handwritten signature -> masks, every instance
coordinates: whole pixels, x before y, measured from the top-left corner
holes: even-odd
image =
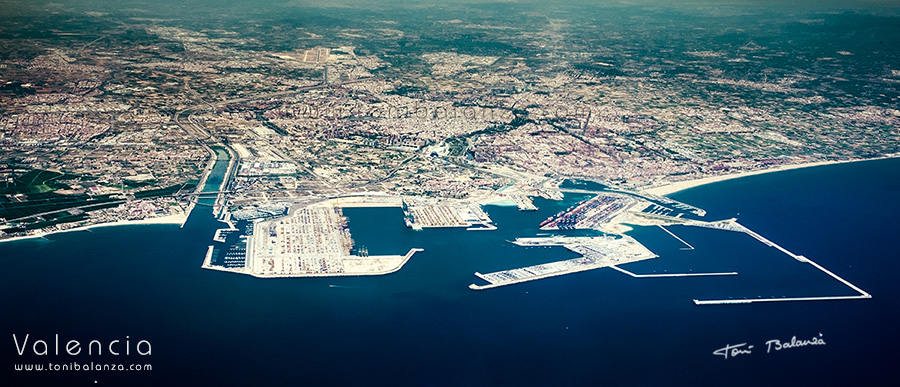
[[[793,336],[790,341],[783,341],[776,339],[765,341],[766,353],[770,353],[773,351],[779,351],[785,349],[795,348],[814,345],[826,345],[822,332],[810,339],[798,340],[796,336]],[[713,355],[718,356],[723,356],[725,359],[737,357],[741,355],[748,355],[752,353],[754,346],[746,343],[732,345],[728,344],[724,347],[713,351]]]

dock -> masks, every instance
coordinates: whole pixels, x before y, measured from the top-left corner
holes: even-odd
[[[437,204],[409,198],[404,201],[405,224],[416,231],[428,228],[442,228],[463,227],[469,230],[494,230],[497,228],[492,225],[492,221],[488,215],[479,205],[469,204]]]
[[[631,196],[642,200],[688,211],[698,216],[702,217],[706,215],[706,211],[697,207],[662,196],[654,195],[644,192],[640,192],[619,188],[615,189],[597,190],[569,189],[560,187],[559,191],[565,193],[588,194],[596,195],[601,194],[621,194]]]
[[[202,268],[252,276],[258,278],[294,278],[317,277],[373,276],[390,274],[400,270],[415,253],[425,251],[421,248],[412,248],[404,255],[357,256],[349,255],[340,257],[343,271],[337,272],[279,273],[256,273],[250,268],[227,268],[210,264],[210,259],[214,246],[210,246]]]
[[[544,238],[519,238],[511,242],[519,246],[561,246],[581,255],[577,258],[500,271],[484,274],[477,272],[473,275],[489,283],[485,285],[470,284],[469,288],[473,290],[481,290],[569,274],[653,258],[657,256],[633,238],[626,236],[620,238],[606,237],[573,237],[553,236]]]
[[[534,205],[532,200],[528,196],[520,194],[510,196],[511,200],[516,204],[517,208],[521,211],[537,211],[538,207]]]
[[[599,194],[555,215],[555,216],[540,224],[540,230],[583,229],[601,229],[603,225],[609,224],[613,218],[624,212],[637,203],[634,199],[624,195],[607,193],[605,194]]]
[[[212,265],[211,262],[212,255],[214,251],[214,246],[210,245],[204,259],[203,263],[201,264],[201,268],[206,269],[219,271],[233,273],[243,273],[238,269],[228,268],[221,266],[216,265]]]
[[[473,274],[478,277],[488,282],[488,285],[482,285],[470,284],[469,288],[473,290],[480,290],[509,285],[563,275],[600,268],[609,265],[580,258],[576,258],[570,260],[554,262],[526,267],[484,274],[477,272]]]
[[[238,230],[234,225],[230,218],[230,214],[226,214],[225,219],[219,221],[227,224],[228,228],[221,229],[217,229],[214,235],[213,240],[220,243],[225,243],[228,235],[229,234]]]
[[[203,262],[201,266],[204,267],[211,266],[211,258],[214,250],[214,246],[210,245],[206,254]]]

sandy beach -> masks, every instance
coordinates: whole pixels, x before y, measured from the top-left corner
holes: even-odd
[[[691,188],[712,183],[733,179],[750,176],[796,169],[844,163],[885,159],[898,157],[899,156],[890,156],[862,159],[853,159],[834,161],[823,161],[795,164],[783,165],[772,168],[729,174],[706,177],[692,180],[688,180],[669,183],[645,189],[642,191],[653,195],[664,196]]]
[[[93,228],[132,225],[163,224],[177,224],[183,226],[187,219],[189,213],[182,213],[180,214],[174,214],[155,218],[151,218],[139,220],[125,220],[113,222],[102,223],[78,227],[70,229],[47,232],[43,232],[27,236],[22,236],[5,239],[0,239],[0,243],[28,239],[38,239],[49,235],[61,233],[89,230]]]

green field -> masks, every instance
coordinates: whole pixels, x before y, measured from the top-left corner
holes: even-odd
[[[83,180],[92,180],[94,178],[75,175],[66,174],[50,171],[35,169],[27,172],[15,178],[12,182],[6,181],[0,182],[0,194],[6,194],[10,195],[34,193],[41,193],[50,192],[57,189],[63,189],[70,188],[63,181],[80,179]]]
[[[64,182],[76,180],[81,182],[95,180],[95,177],[73,175],[43,170],[36,169],[25,171],[11,181],[0,182],[0,218],[18,225],[6,231],[41,228],[60,223],[64,223],[87,219],[85,212],[117,206],[127,201],[123,198],[115,197],[111,194],[101,195],[90,195],[84,194],[66,195],[55,193],[56,190],[72,188]],[[189,183],[148,190],[133,193],[136,199],[151,198],[172,195],[183,189],[189,190],[195,188],[197,183]],[[77,208],[82,211],[66,211]]]

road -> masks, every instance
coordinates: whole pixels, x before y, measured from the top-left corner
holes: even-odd
[[[228,187],[235,174],[234,172],[241,161],[239,154],[224,142],[210,134],[194,117],[197,112],[205,110],[214,110],[219,107],[231,104],[258,100],[296,94],[329,86],[325,84],[311,86],[285,91],[264,93],[256,95],[212,102],[203,101],[197,96],[201,103],[182,109],[174,114],[174,122],[182,129],[208,150],[214,160],[217,156],[211,146],[219,146],[227,150],[231,159],[230,169],[226,174],[226,180],[221,187]],[[299,167],[305,169],[302,164],[282,152],[277,152],[278,156],[293,163]],[[311,171],[307,170],[316,180],[327,187],[332,187],[329,183]],[[372,80],[372,78],[367,78],[339,83],[333,85],[343,85]],[[210,162],[204,174],[209,174],[214,163]],[[193,91],[189,86],[185,79],[185,90]],[[197,186],[197,194],[202,190],[202,184]]]

